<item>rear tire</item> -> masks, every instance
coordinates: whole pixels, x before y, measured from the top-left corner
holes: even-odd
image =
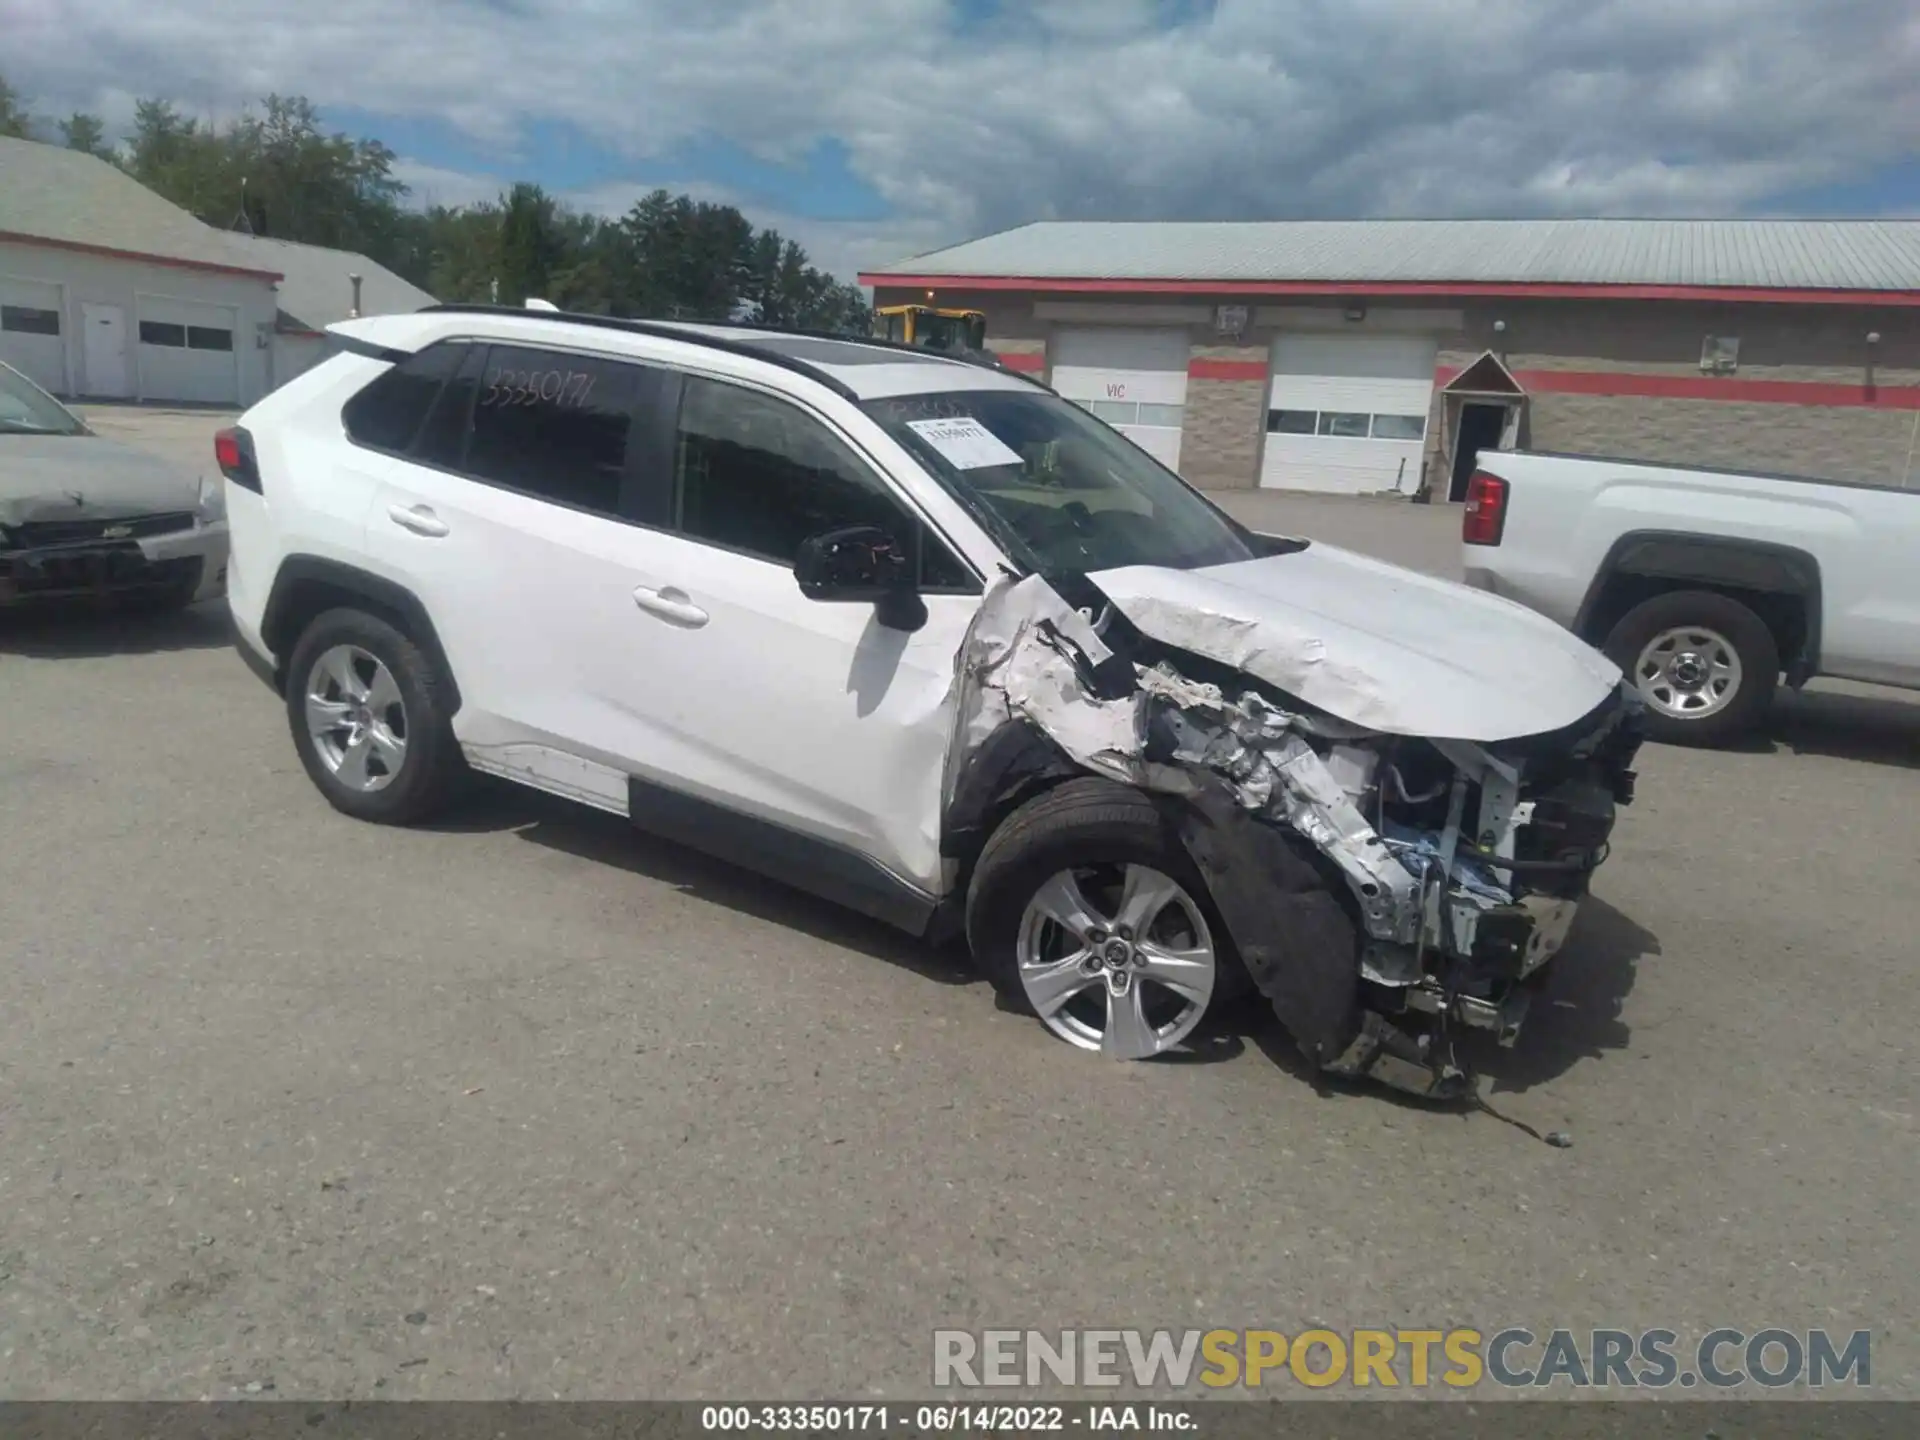
[[[335,810],[370,823],[401,825],[420,823],[440,812],[461,792],[467,772],[451,729],[448,681],[419,646],[385,619],[354,609],[334,609],[317,616],[303,631],[288,660],[286,704],[295,747],[311,780]]]
[[[1156,806],[1145,795],[1106,779],[1086,778],[1067,782],[1020,807],[996,829],[979,858],[968,893],[966,929],[975,963],[1014,1010],[1040,1016],[1055,1034],[1080,1047],[1134,1060],[1176,1048],[1206,1020],[1252,989],[1200,873]],[[1082,922],[1071,926],[1048,917],[1075,904],[1083,907]]]
[[[1781,662],[1771,630],[1751,608],[1725,595],[1709,591],[1674,591],[1654,597],[1633,608],[1616,625],[1604,644],[1605,653],[1618,665],[1647,701],[1647,734],[1670,745],[1722,746],[1759,725],[1766,715],[1779,681]]]

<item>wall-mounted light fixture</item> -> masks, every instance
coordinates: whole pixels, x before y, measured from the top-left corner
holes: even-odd
[[[1366,305],[1348,305],[1344,311],[1344,318],[1349,322],[1355,323],[1364,322],[1368,313]]]
[[[1504,334],[1507,328],[1505,320],[1495,320],[1493,324],[1493,329],[1496,334]]]

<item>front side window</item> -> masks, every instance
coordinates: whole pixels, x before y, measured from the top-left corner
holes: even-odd
[[[641,367],[583,354],[494,345],[478,379],[464,469],[472,476],[542,498],[605,515],[618,515],[634,408],[643,372]]]
[[[872,524],[920,552],[919,581],[924,588],[978,590],[971,573],[907,512],[884,481],[818,421],[794,405],[744,387],[689,376],[685,383],[676,442],[677,527],[686,535],[787,566],[794,565],[803,541],[826,530]]]
[[[454,374],[468,348],[462,341],[433,345],[399,363],[376,378],[346,403],[342,418],[349,437],[358,444],[387,451],[406,452],[445,381]]]
[[[1072,403],[1035,389],[996,389],[893,397],[866,402],[863,409],[925,465],[1013,558],[1036,572],[1093,571],[1132,564],[1186,569],[1252,559],[1257,553],[1242,530],[1152,457]]]

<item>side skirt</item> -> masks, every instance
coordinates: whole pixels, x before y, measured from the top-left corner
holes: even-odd
[[[915,936],[927,935],[940,902],[870,858],[850,849],[649,781],[629,777],[627,813],[632,825],[663,838],[676,841],[894,926]]]

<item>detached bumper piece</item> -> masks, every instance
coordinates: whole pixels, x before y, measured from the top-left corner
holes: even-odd
[[[199,590],[206,561],[201,555],[150,561],[137,544],[130,541],[0,553],[0,604],[64,600],[145,592],[190,593]]]

